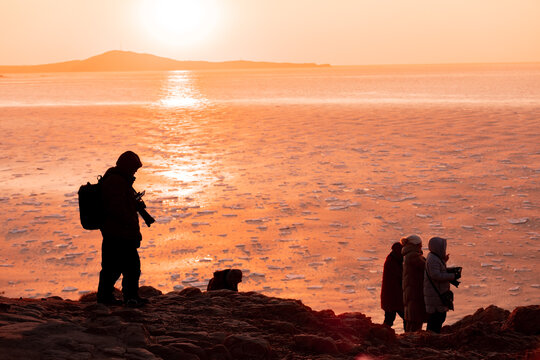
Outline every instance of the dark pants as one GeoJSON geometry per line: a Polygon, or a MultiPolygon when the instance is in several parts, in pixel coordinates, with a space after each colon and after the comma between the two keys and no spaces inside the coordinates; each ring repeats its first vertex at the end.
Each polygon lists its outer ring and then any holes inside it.
{"type": "Polygon", "coordinates": [[[97,295],[98,301],[107,301],[113,298],[114,285],[121,275],[123,275],[122,286],[122,290],[124,301],[133,298],[138,298],[139,279],[141,271],[140,268],[140,260],[137,248],[133,246],[119,245],[113,240],[104,239],[102,246],[102,268],[100,275],[97,295]]]}
{"type": "MultiPolygon", "coordinates": [[[[390,327],[394,325],[393,324],[397,313],[404,321],[404,315],[403,311],[385,311],[385,318],[383,324],[390,326],[390,327]]],[[[404,323],[404,329],[405,327],[405,321],[404,323]]]]}
{"type": "Polygon", "coordinates": [[[406,321],[405,324],[405,332],[414,332],[422,330],[423,322],[413,321],[406,321]]]}
{"type": "Polygon", "coordinates": [[[431,331],[436,333],[440,333],[441,331],[442,325],[444,322],[446,318],[446,312],[435,312],[431,314],[428,314],[427,331],[431,331]]]}

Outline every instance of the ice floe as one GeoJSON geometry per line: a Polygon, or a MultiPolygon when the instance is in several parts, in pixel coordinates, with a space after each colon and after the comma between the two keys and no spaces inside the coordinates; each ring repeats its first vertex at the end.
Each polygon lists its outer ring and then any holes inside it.
{"type": "Polygon", "coordinates": [[[526,217],[524,218],[517,218],[507,219],[507,221],[511,224],[524,224],[528,222],[529,220],[530,219],[526,217]]]}
{"type": "Polygon", "coordinates": [[[305,275],[297,274],[289,274],[285,275],[285,280],[294,280],[305,279],[305,275]]]}

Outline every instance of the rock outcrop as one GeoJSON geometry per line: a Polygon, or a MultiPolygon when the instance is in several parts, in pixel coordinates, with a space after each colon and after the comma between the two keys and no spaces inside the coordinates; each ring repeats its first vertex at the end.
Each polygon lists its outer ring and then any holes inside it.
{"type": "Polygon", "coordinates": [[[239,293],[227,290],[203,292],[195,288],[164,294],[152,287],[141,287],[141,293],[150,299],[150,304],[142,308],[110,307],[95,303],[95,295],[86,295],[79,302],[52,297],[39,300],[0,298],[0,359],[186,359],[190,360],[295,359],[404,359],[540,359],[539,306],[518,307],[512,313],[494,306],[482,309],[450,326],[445,326],[441,335],[424,332],[396,335],[392,328],[372,323],[371,319],[360,313],[347,313],[336,315],[332,310],[314,311],[297,300],[275,298],[252,292],[239,293]]]}

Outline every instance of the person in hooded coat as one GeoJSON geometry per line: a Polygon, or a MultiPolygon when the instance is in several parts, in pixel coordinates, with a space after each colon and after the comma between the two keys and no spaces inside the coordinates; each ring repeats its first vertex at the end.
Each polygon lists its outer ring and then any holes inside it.
{"type": "Polygon", "coordinates": [[[397,242],[392,245],[392,250],[386,258],[383,269],[383,274],[381,292],[381,307],[385,312],[384,325],[392,326],[397,314],[403,319],[404,317],[403,293],[402,288],[403,264],[402,247],[401,243],[397,242]]]}
{"type": "Polygon", "coordinates": [[[422,242],[420,237],[416,235],[412,235],[406,238],[402,238],[400,242],[403,246],[402,253],[404,258],[403,271],[403,292],[405,331],[410,332],[421,330],[423,324],[427,318],[424,301],[423,286],[424,288],[424,277],[425,261],[422,250],[422,242]]]}
{"type": "Polygon", "coordinates": [[[138,251],[142,238],[138,219],[136,194],[132,186],[135,180],[134,174],[142,165],[139,156],[130,150],[120,155],[115,166],[107,170],[101,181],[104,211],[104,223],[100,229],[103,237],[102,248],[102,259],[97,296],[97,302],[109,305],[118,305],[123,303],[113,296],[114,285],[121,275],[123,275],[122,288],[124,303],[130,306],[138,306],[147,303],[146,299],[140,298],[138,292],[141,269],[138,251]]]}
{"type": "Polygon", "coordinates": [[[428,315],[427,330],[439,333],[446,318],[446,314],[449,309],[443,304],[439,294],[442,294],[450,289],[450,281],[457,280],[457,275],[453,273],[448,273],[446,266],[449,256],[446,252],[447,243],[446,239],[438,237],[434,237],[429,240],[428,247],[431,252],[427,255],[425,270],[427,274],[424,278],[424,298],[426,309],[428,315]],[[427,275],[431,278],[430,282],[427,275]],[[435,286],[439,293],[435,290],[435,286]]]}

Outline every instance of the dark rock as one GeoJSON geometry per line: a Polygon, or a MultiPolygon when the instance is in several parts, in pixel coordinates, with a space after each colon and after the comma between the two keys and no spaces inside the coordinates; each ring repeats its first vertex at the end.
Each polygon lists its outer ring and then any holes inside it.
{"type": "Polygon", "coordinates": [[[84,307],[84,311],[92,315],[99,316],[105,316],[110,315],[111,311],[108,307],[102,304],[97,303],[93,303],[89,305],[84,307]]]}
{"type": "Polygon", "coordinates": [[[156,344],[148,346],[148,350],[162,358],[164,360],[169,360],[184,359],[185,353],[180,349],[173,347],[165,346],[156,344]]]}
{"type": "Polygon", "coordinates": [[[133,322],[140,321],[143,317],[143,312],[140,310],[135,308],[125,307],[115,308],[111,313],[111,315],[120,317],[121,318],[125,321],[133,322]]]}
{"type": "Polygon", "coordinates": [[[270,345],[266,339],[256,338],[246,335],[230,335],[225,340],[224,345],[228,350],[233,359],[244,360],[257,360],[270,359],[272,352],[270,345]]]}
{"type": "Polygon", "coordinates": [[[197,355],[201,360],[205,360],[207,359],[205,351],[199,346],[186,342],[183,342],[179,343],[175,343],[168,345],[183,350],[185,353],[197,355]]]}
{"type": "Polygon", "coordinates": [[[122,339],[125,344],[136,347],[144,347],[150,344],[150,335],[142,324],[136,323],[131,324],[125,324],[122,328],[119,335],[120,339],[122,339]]]}
{"type": "Polygon", "coordinates": [[[213,341],[215,343],[219,344],[223,344],[227,336],[227,334],[223,332],[213,332],[215,333],[210,333],[208,336],[209,340],[213,341]]]}
{"type": "Polygon", "coordinates": [[[344,340],[340,340],[335,342],[335,344],[337,348],[339,353],[348,354],[355,352],[356,349],[357,351],[358,346],[351,342],[344,340]]]}
{"type": "Polygon", "coordinates": [[[132,360],[158,360],[158,359],[154,354],[147,350],[143,348],[127,348],[127,350],[125,354],[125,359],[132,360]]]}
{"type": "Polygon", "coordinates": [[[202,293],[200,289],[195,287],[188,287],[180,291],[179,295],[187,297],[191,297],[200,296],[202,295],[202,293]]]}
{"type": "Polygon", "coordinates": [[[375,324],[374,324],[370,330],[369,337],[371,339],[375,339],[383,342],[388,343],[392,342],[396,340],[396,336],[395,331],[391,328],[386,326],[375,324]]]}
{"type": "Polygon", "coordinates": [[[443,333],[455,332],[471,325],[481,323],[485,324],[489,324],[490,327],[498,329],[506,320],[511,313],[507,310],[502,309],[494,305],[490,305],[489,307],[485,308],[481,308],[476,311],[473,315],[469,315],[465,317],[457,322],[449,326],[444,326],[442,330],[443,333]]]}
{"type": "Polygon", "coordinates": [[[163,294],[162,291],[161,291],[150,286],[141,286],[139,289],[139,296],[145,298],[150,298],[162,295],[163,294]]]}
{"type": "Polygon", "coordinates": [[[326,337],[316,336],[318,335],[300,334],[302,335],[295,335],[293,338],[297,348],[304,351],[317,353],[322,354],[338,354],[339,352],[336,344],[332,338],[326,337]]]}
{"type": "Polygon", "coordinates": [[[206,351],[208,360],[232,360],[232,358],[229,352],[225,346],[220,344],[213,347],[207,350],[206,351]]]}
{"type": "Polygon", "coordinates": [[[13,359],[162,359],[217,360],[266,359],[351,359],[363,355],[367,358],[399,359],[403,358],[444,360],[449,359],[539,359],[538,305],[518,308],[511,315],[508,311],[492,306],[482,309],[450,326],[444,326],[442,335],[423,331],[397,335],[390,328],[374,323],[362,313],[348,313],[337,315],[332,310],[314,311],[299,301],[269,297],[253,292],[238,293],[229,291],[201,292],[197,287],[162,295],[149,287],[146,291],[154,296],[145,308],[108,307],[92,302],[0,298],[0,303],[5,310],[0,312],[0,358],[13,359]]]}
{"type": "Polygon", "coordinates": [[[529,305],[531,306],[518,307],[511,313],[506,321],[501,328],[504,330],[513,330],[524,334],[531,335],[540,335],[540,305],[529,305]]]}
{"type": "Polygon", "coordinates": [[[123,357],[126,351],[126,348],[118,346],[114,346],[116,347],[112,347],[102,348],[101,351],[102,352],[110,357],[123,357]]]}

